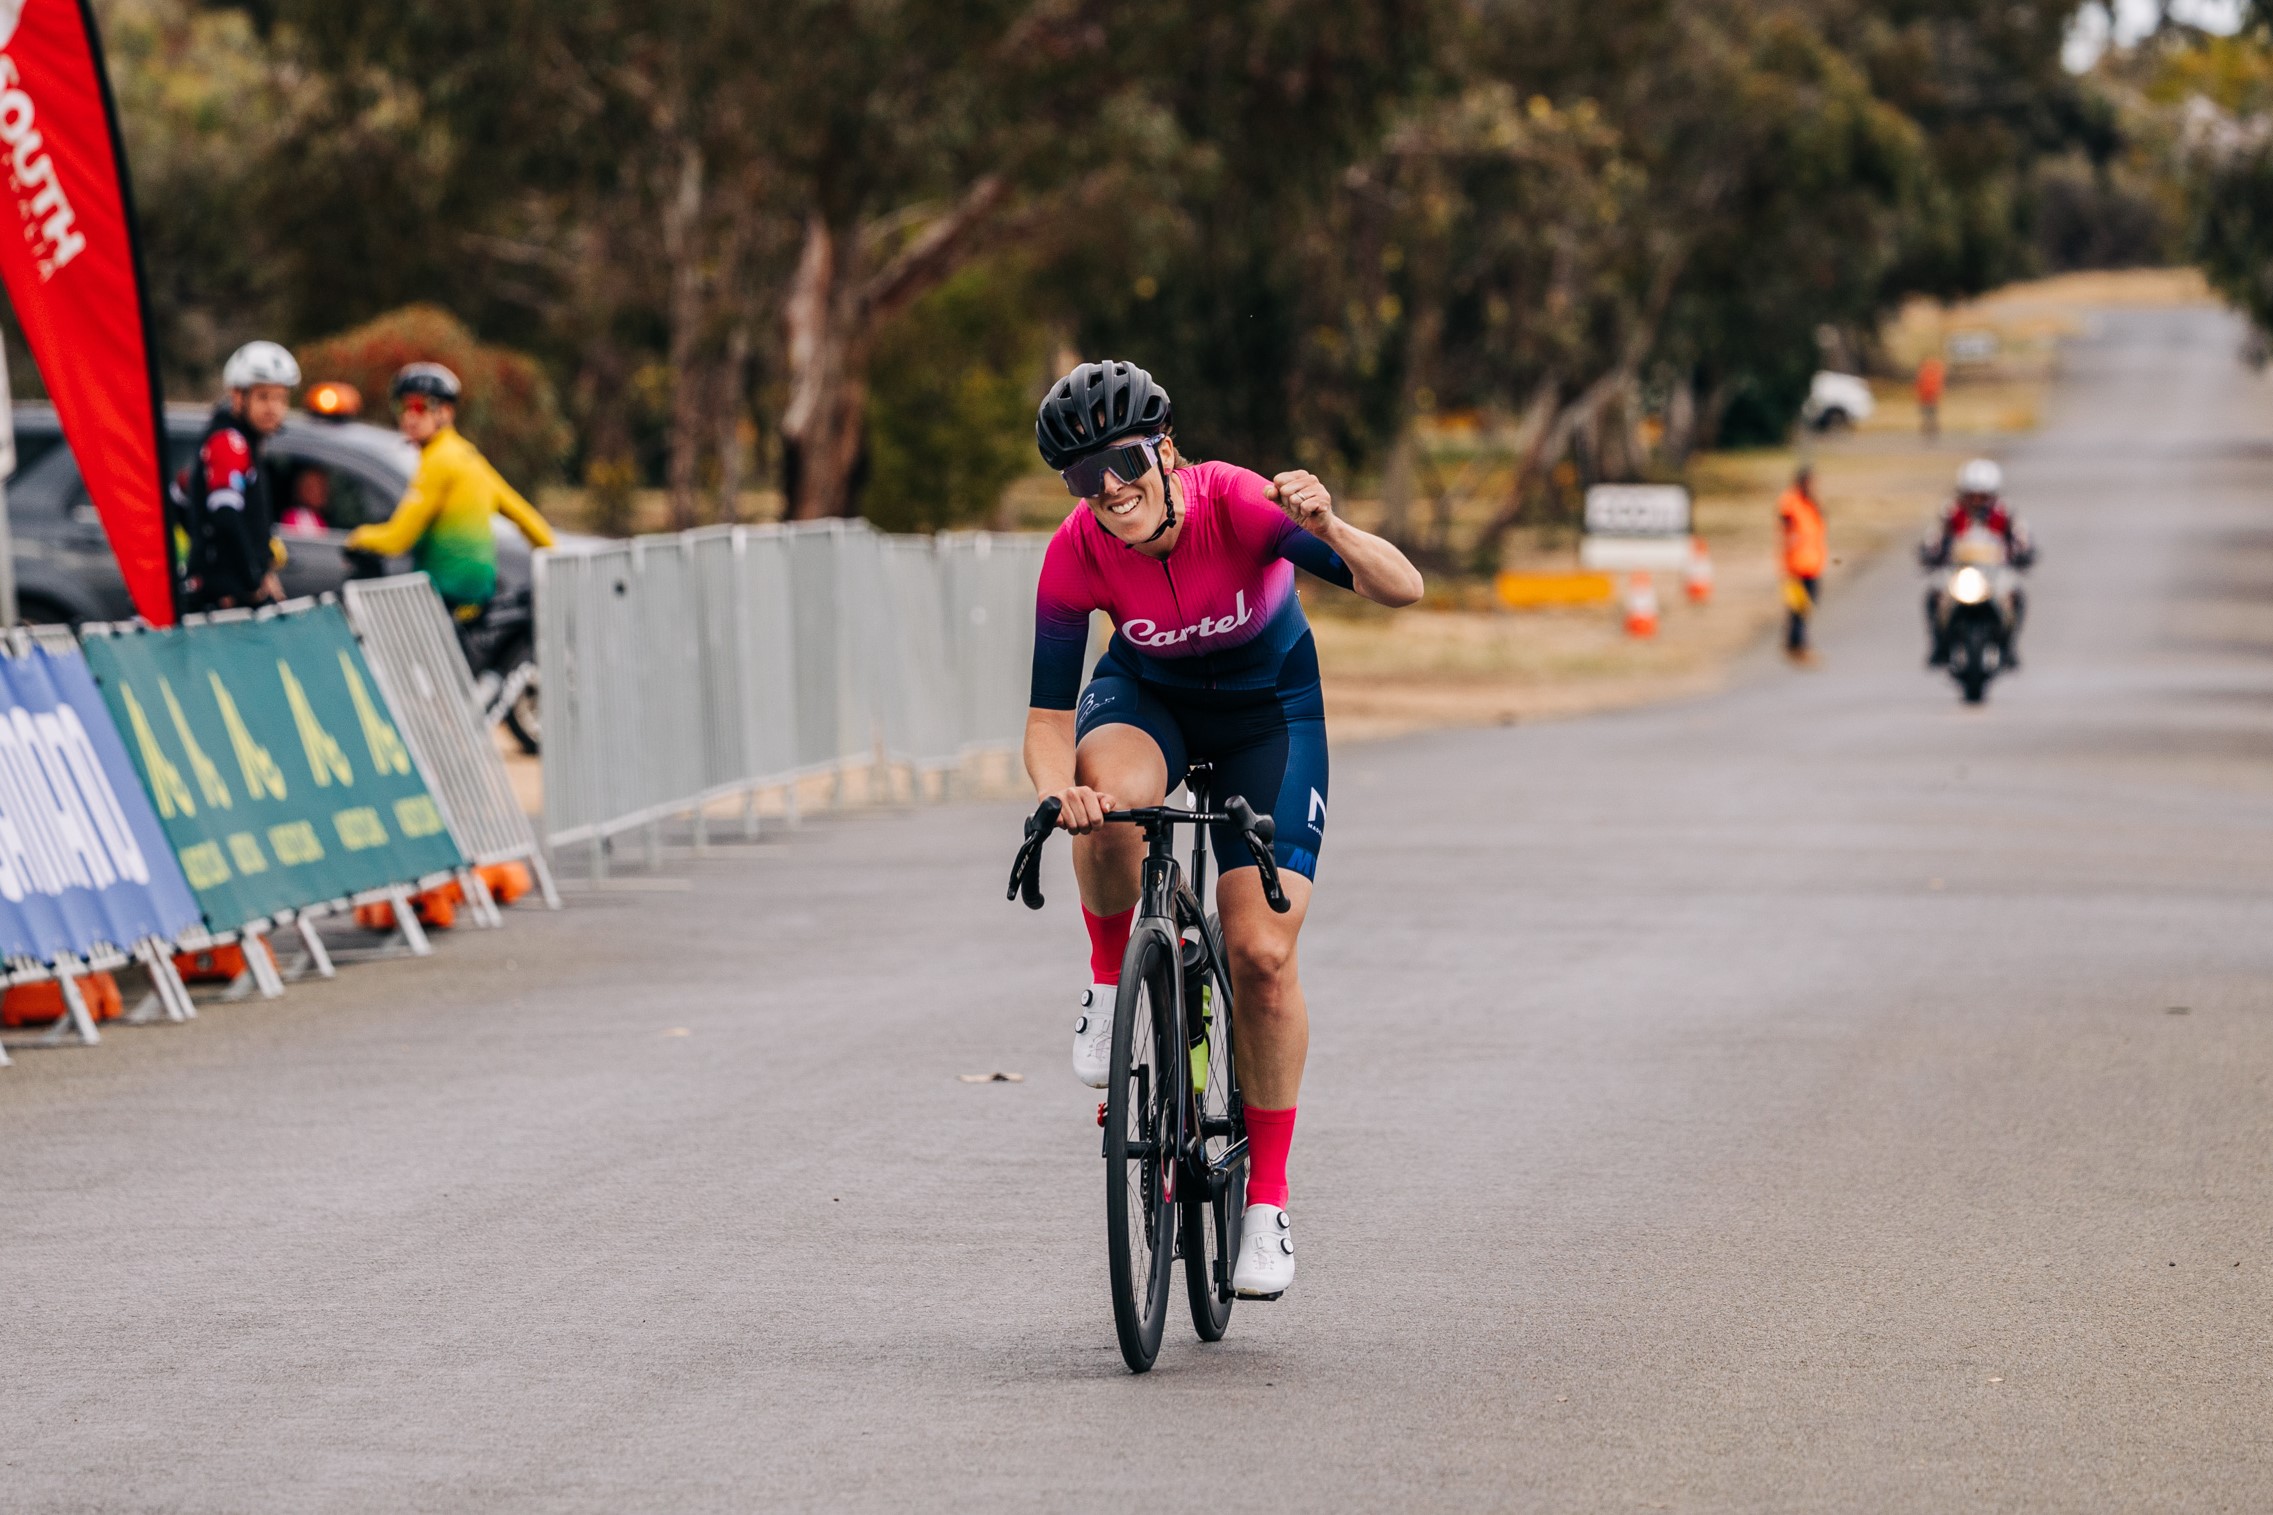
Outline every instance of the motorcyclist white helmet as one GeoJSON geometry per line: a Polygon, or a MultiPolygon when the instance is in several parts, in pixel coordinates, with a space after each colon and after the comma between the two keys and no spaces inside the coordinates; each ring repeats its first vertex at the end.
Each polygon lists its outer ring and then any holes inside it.
{"type": "Polygon", "coordinates": [[[1971,495],[1995,495],[2001,490],[2002,472],[2000,466],[1991,459],[1977,458],[1964,463],[1958,474],[1957,485],[1960,493],[1971,495]]]}
{"type": "Polygon", "coordinates": [[[223,371],[223,386],[229,390],[241,390],[263,385],[282,385],[290,388],[299,386],[303,377],[300,368],[290,351],[272,341],[258,340],[246,344],[235,351],[227,361],[223,371]]]}

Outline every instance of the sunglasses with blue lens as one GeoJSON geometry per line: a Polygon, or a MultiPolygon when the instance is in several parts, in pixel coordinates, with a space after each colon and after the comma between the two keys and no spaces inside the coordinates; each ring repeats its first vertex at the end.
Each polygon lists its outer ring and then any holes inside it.
{"type": "Polygon", "coordinates": [[[1166,439],[1163,433],[1111,448],[1082,459],[1060,473],[1070,493],[1078,499],[1093,499],[1102,494],[1108,474],[1121,485],[1134,483],[1159,464],[1159,444],[1166,439]]]}

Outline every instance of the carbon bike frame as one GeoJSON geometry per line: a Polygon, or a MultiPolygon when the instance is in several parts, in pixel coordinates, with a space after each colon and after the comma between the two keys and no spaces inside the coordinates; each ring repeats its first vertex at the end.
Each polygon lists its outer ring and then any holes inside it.
{"type": "MultiPolygon", "coordinates": [[[[1221,996],[1226,1028],[1226,1051],[1236,1050],[1236,1016],[1229,968],[1206,926],[1206,913],[1198,891],[1206,885],[1208,826],[1221,823],[1236,827],[1259,869],[1267,902],[1276,913],[1289,910],[1270,845],[1275,829],[1271,816],[1258,814],[1242,797],[1233,796],[1220,812],[1207,808],[1212,767],[1195,763],[1185,778],[1192,809],[1164,805],[1107,812],[1106,823],[1138,825],[1147,840],[1135,931],[1155,931],[1166,938],[1177,960],[1177,1017],[1179,1036],[1187,1034],[1189,1005],[1182,963],[1183,932],[1192,928],[1221,996]],[[1174,829],[1181,824],[1195,827],[1190,883],[1180,869],[1174,851],[1174,829]]],[[[1204,1184],[1211,1199],[1219,1196],[1247,1149],[1234,1065],[1227,1080],[1231,1096],[1224,1117],[1200,1120],[1186,1135],[1178,1164],[1186,1181],[1204,1184]],[[1234,1139],[1223,1156],[1211,1164],[1204,1157],[1205,1143],[1216,1136],[1234,1139]]],[[[1044,902],[1039,886],[1039,855],[1058,819],[1062,803],[1053,796],[1043,801],[1026,824],[1026,838],[1014,863],[1007,896],[1038,910],[1044,902]]],[[[1187,1075],[1183,1109],[1195,1108],[1198,1093],[1189,1088],[1187,1075]]]]}

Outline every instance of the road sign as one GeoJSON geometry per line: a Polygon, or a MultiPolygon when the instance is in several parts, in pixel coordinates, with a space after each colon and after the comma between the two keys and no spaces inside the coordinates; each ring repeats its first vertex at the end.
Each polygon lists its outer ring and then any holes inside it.
{"type": "Polygon", "coordinates": [[[1687,489],[1677,485],[1604,484],[1591,487],[1586,495],[1581,566],[1598,571],[1678,571],[1688,564],[1692,531],[1691,502],[1687,489]]]}

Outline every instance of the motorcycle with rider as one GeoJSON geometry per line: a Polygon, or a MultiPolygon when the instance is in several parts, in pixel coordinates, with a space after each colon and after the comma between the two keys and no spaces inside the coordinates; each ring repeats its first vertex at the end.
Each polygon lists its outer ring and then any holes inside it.
{"type": "Polygon", "coordinates": [[[1919,549],[1920,564],[1930,572],[1925,608],[1931,645],[1929,667],[1946,668],[1969,704],[1981,702],[1994,676],[2019,670],[2018,641],[2028,605],[2022,575],[2033,563],[2036,549],[2027,527],[2001,498],[2002,469],[1990,459],[1973,459],[1960,468],[1957,493],[1919,549]]]}

